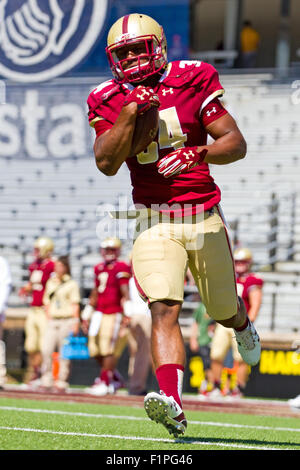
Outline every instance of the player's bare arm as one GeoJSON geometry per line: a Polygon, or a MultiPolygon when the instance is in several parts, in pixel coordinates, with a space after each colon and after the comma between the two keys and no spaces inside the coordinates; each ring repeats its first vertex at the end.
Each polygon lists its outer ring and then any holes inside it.
{"type": "Polygon", "coordinates": [[[89,305],[90,305],[94,308],[96,308],[97,304],[98,294],[97,288],[93,288],[90,293],[89,298],[89,305]]]}
{"type": "Polygon", "coordinates": [[[204,160],[206,163],[222,165],[229,164],[245,157],[247,149],[246,142],[237,125],[236,122],[228,112],[227,114],[214,121],[206,127],[206,130],[215,141],[215,142],[210,145],[204,146],[199,148],[200,150],[207,149],[207,153],[204,160]]]}
{"type": "Polygon", "coordinates": [[[24,297],[29,296],[32,292],[33,288],[31,283],[30,282],[26,284],[26,285],[19,289],[19,296],[24,297]]]}
{"type": "Polygon", "coordinates": [[[126,301],[130,300],[129,292],[129,288],[128,284],[123,284],[120,286],[120,290],[122,298],[122,304],[126,301]]]}
{"type": "Polygon", "coordinates": [[[113,127],[105,132],[95,140],[94,147],[94,152],[97,168],[103,173],[108,176],[112,176],[116,174],[124,161],[130,156],[131,145],[137,114],[137,103],[133,102],[122,108],[122,109],[113,127]]]}
{"type": "Polygon", "coordinates": [[[253,323],[256,319],[260,309],[262,301],[262,288],[259,286],[254,286],[250,289],[249,293],[249,297],[250,307],[248,311],[248,317],[253,323]]]}
{"type": "Polygon", "coordinates": [[[192,324],[190,336],[190,343],[189,343],[191,351],[193,352],[197,352],[199,348],[199,345],[197,340],[198,334],[198,325],[196,321],[195,320],[192,324]]]}
{"type": "MultiPolygon", "coordinates": [[[[125,302],[130,300],[129,289],[129,288],[128,284],[123,284],[120,286],[121,298],[121,304],[123,307],[125,302]]],[[[127,328],[130,323],[130,317],[128,317],[124,310],[124,314],[122,320],[122,328],[127,328]]]]}

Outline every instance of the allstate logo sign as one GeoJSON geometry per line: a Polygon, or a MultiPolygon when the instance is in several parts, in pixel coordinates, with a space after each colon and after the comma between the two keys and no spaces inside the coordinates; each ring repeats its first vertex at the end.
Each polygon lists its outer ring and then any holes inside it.
{"type": "Polygon", "coordinates": [[[108,0],[0,0],[0,75],[17,81],[28,82],[38,82],[48,80],[63,74],[70,70],[81,62],[87,55],[95,43],[101,32],[103,27],[108,7],[108,0]]]}

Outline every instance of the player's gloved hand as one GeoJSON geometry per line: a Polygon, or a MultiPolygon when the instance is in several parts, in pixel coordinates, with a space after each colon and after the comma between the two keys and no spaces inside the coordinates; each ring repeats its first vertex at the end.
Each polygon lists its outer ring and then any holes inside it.
{"type": "Polygon", "coordinates": [[[147,87],[139,85],[127,95],[124,101],[123,106],[127,106],[130,102],[136,102],[138,106],[138,110],[137,114],[139,115],[144,113],[153,106],[160,107],[160,102],[158,96],[151,87],[147,87]]]}
{"type": "Polygon", "coordinates": [[[187,172],[194,167],[203,161],[207,152],[207,149],[204,149],[200,152],[197,151],[197,146],[192,147],[187,147],[181,148],[171,153],[164,157],[157,163],[158,173],[163,175],[166,178],[187,172]]]}

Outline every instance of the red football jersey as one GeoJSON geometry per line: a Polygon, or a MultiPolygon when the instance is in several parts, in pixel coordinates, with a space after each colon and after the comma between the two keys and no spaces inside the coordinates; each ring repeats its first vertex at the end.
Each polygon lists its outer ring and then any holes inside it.
{"type": "Polygon", "coordinates": [[[31,305],[34,306],[39,307],[43,305],[43,297],[45,289],[46,284],[52,273],[54,271],[55,265],[54,261],[47,259],[43,260],[36,260],[29,266],[30,278],[29,280],[32,285],[32,300],[31,305]]]}
{"type": "Polygon", "coordinates": [[[98,292],[98,296],[96,310],[100,311],[105,314],[118,313],[118,312],[122,313],[123,311],[120,301],[121,301],[121,297],[120,286],[124,284],[128,284],[131,276],[131,271],[130,266],[123,262],[119,261],[115,261],[115,262],[107,264],[103,262],[100,263],[94,267],[95,281],[95,285],[98,292]]]}
{"type": "MultiPolygon", "coordinates": [[[[212,100],[223,94],[224,90],[220,84],[217,71],[209,64],[197,61],[176,61],[169,63],[167,71],[163,75],[154,89],[160,98],[159,117],[159,131],[155,140],[148,147],[145,152],[126,160],[131,176],[134,203],[152,207],[163,204],[176,205],[173,212],[175,216],[182,214],[182,206],[185,205],[185,214],[187,215],[209,209],[219,202],[221,197],[220,190],[211,175],[208,164],[202,162],[187,173],[177,175],[167,179],[158,173],[157,166],[157,161],[176,149],[195,145],[199,146],[207,144],[207,133],[202,122],[203,111],[212,100]]],[[[134,88],[130,83],[121,85],[114,80],[109,80],[96,88],[89,96],[88,100],[90,125],[96,129],[97,135],[112,127],[120,112],[126,95],[134,88]]],[[[214,114],[216,108],[212,108],[209,113],[214,114]]],[[[216,119],[220,118],[220,112],[217,112],[216,119]]],[[[224,108],[223,114],[227,113],[224,108]]]]}
{"type": "Polygon", "coordinates": [[[236,275],[237,288],[237,292],[238,294],[244,301],[247,311],[248,312],[250,307],[249,298],[249,293],[252,287],[262,287],[264,282],[260,277],[253,273],[248,273],[248,274],[240,276],[236,275]]]}

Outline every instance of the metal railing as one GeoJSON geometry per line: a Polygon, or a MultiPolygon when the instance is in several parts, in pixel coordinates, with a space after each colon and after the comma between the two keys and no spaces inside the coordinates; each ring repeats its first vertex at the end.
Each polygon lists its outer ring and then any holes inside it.
{"type": "Polygon", "coordinates": [[[254,258],[255,268],[259,270],[268,270],[275,271],[277,262],[284,261],[293,261],[296,252],[295,247],[295,236],[296,214],[297,199],[300,195],[295,191],[284,195],[273,192],[270,195],[270,203],[258,206],[250,212],[241,215],[229,223],[232,234],[232,238],[234,247],[241,245],[247,245],[248,248],[253,250],[254,258]],[[257,251],[264,251],[266,256],[264,263],[254,256],[257,251]],[[242,223],[246,225],[247,230],[242,233],[241,228],[242,223]],[[283,232],[288,234],[284,240],[279,239],[283,232]],[[258,239],[258,224],[262,229],[258,239]]]}

